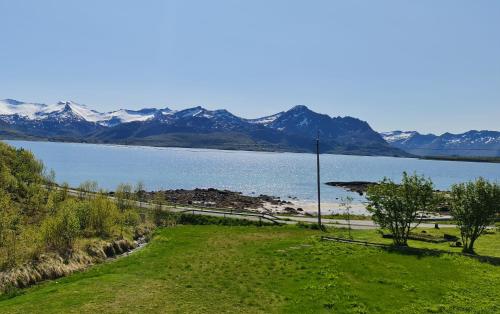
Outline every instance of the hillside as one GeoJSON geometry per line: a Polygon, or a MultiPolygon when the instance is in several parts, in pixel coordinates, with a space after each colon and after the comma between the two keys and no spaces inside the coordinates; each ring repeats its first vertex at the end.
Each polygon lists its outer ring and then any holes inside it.
{"type": "Polygon", "coordinates": [[[162,109],[150,108],[135,110],[124,109],[103,113],[73,102],[60,102],[53,105],[22,102],[10,99],[0,101],[0,137],[8,139],[25,138],[47,140],[138,145],[210,148],[245,150],[312,152],[315,150],[315,139],[319,130],[322,144],[321,148],[323,153],[401,156],[410,155],[387,144],[380,135],[371,128],[368,123],[352,117],[332,117],[314,112],[304,106],[297,106],[287,111],[258,119],[247,119],[236,116],[226,110],[209,110],[199,106],[177,111],[166,108],[162,109]]]}
{"type": "Polygon", "coordinates": [[[82,184],[78,198],[68,192],[67,186],[56,187],[54,183],[55,174],[45,171],[43,164],[36,159],[31,152],[23,149],[16,149],[0,142],[0,296],[10,290],[29,286],[42,280],[57,278],[85,268],[133,248],[138,244],[134,242],[148,232],[151,220],[140,219],[139,214],[129,199],[125,200],[125,195],[131,198],[132,188],[123,185],[118,195],[124,202],[117,203],[98,193],[89,196],[89,192],[98,192],[97,184],[89,183],[82,184]]]}

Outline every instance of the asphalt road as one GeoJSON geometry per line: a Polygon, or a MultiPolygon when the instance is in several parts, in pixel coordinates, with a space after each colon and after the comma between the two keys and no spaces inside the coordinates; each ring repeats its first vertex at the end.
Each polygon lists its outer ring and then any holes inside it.
{"type": "MultiPolygon", "coordinates": [[[[271,222],[286,224],[296,224],[300,222],[305,223],[317,223],[317,217],[285,216],[276,216],[264,214],[248,212],[234,211],[235,212],[217,210],[194,208],[196,207],[178,206],[169,206],[163,205],[162,209],[166,211],[179,212],[177,213],[184,212],[195,214],[218,217],[224,217],[238,219],[242,219],[254,221],[271,222]]],[[[372,220],[351,220],[350,223],[352,229],[377,229],[378,227],[372,220]]],[[[326,219],[322,219],[322,224],[332,227],[347,228],[349,224],[347,220],[341,219],[326,219]]],[[[137,202],[136,203],[140,208],[153,209],[158,205],[147,202],[137,202]]],[[[419,227],[428,228],[432,228],[436,225],[428,223],[420,223],[419,227]]],[[[456,225],[448,224],[440,224],[439,228],[456,228],[456,225]]],[[[71,189],[70,188],[68,193],[76,197],[79,195],[79,191],[71,189]]],[[[111,199],[115,199],[113,196],[107,196],[111,199]]]]}

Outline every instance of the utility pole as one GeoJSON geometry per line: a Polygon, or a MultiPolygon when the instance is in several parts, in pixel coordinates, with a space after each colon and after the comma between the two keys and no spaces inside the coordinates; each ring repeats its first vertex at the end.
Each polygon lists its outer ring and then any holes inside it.
{"type": "Polygon", "coordinates": [[[318,132],[316,141],[316,145],[317,175],[317,187],[318,207],[318,226],[320,227],[322,226],[321,221],[321,202],[320,204],[321,197],[320,168],[320,155],[319,157],[320,151],[320,144],[319,140],[320,134],[318,129],[318,132]]]}

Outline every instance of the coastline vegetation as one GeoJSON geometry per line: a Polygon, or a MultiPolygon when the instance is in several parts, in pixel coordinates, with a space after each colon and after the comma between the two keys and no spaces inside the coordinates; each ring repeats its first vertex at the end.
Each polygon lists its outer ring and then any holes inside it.
{"type": "Polygon", "coordinates": [[[78,195],[72,195],[66,185],[60,188],[55,185],[53,172],[45,170],[43,164],[35,159],[31,152],[21,149],[15,149],[1,142],[0,145],[0,292],[15,287],[25,287],[44,279],[56,278],[84,268],[112,256],[131,250],[137,245],[134,241],[148,234],[154,226],[149,217],[135,208],[128,199],[134,197],[130,194],[117,197],[115,202],[99,191],[96,183],[88,182],[82,184],[78,195]]]}

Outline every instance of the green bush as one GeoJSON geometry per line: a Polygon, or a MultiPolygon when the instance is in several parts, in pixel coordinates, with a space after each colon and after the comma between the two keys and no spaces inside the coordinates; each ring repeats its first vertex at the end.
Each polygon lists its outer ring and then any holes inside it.
{"type": "Polygon", "coordinates": [[[75,241],[80,231],[80,224],[77,217],[73,202],[68,202],[62,206],[54,217],[49,217],[45,219],[42,225],[42,238],[47,248],[58,252],[64,254],[71,252],[75,241]]]}
{"type": "Polygon", "coordinates": [[[140,217],[137,211],[133,209],[127,209],[123,214],[124,225],[131,227],[133,227],[137,226],[140,222],[140,217]]]}
{"type": "Polygon", "coordinates": [[[81,201],[77,202],[73,200],[72,201],[76,203],[75,204],[76,215],[77,215],[79,222],[81,231],[82,230],[89,231],[93,231],[92,220],[92,206],[91,202],[87,201],[81,201]]]}
{"type": "Polygon", "coordinates": [[[96,235],[104,238],[112,235],[114,226],[119,222],[120,215],[116,206],[114,202],[104,196],[101,195],[89,201],[90,206],[88,227],[94,231],[96,235]]]}

